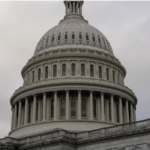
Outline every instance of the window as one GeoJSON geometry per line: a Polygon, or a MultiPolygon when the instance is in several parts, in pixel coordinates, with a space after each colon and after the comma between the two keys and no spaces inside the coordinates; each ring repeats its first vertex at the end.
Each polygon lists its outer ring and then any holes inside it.
{"type": "Polygon", "coordinates": [[[86,99],[84,98],[82,98],[81,103],[81,115],[82,117],[86,117],[86,110],[87,112],[86,107],[86,99]]]}
{"type": "Polygon", "coordinates": [[[63,64],[62,67],[62,76],[66,76],[66,64],[63,64]]]}
{"type": "Polygon", "coordinates": [[[72,76],[75,76],[75,64],[73,62],[72,67],[72,76]]]}
{"type": "Polygon", "coordinates": [[[54,34],[51,41],[54,42],[54,34]]]}
{"type": "Polygon", "coordinates": [[[89,37],[87,33],[86,36],[86,40],[89,41],[89,37]]]}
{"type": "Polygon", "coordinates": [[[93,42],[95,42],[95,37],[93,35],[93,42]]]}
{"type": "Polygon", "coordinates": [[[61,37],[60,33],[58,36],[58,41],[60,41],[61,37]]]}
{"type": "Polygon", "coordinates": [[[53,68],[53,77],[57,77],[57,65],[54,65],[53,68]]]}
{"type": "Polygon", "coordinates": [[[61,117],[65,117],[66,115],[66,101],[63,97],[63,99],[61,99],[61,117]]]}
{"type": "Polygon", "coordinates": [[[76,39],[75,38],[75,34],[73,32],[72,34],[72,40],[76,39]]]}
{"type": "Polygon", "coordinates": [[[76,117],[76,100],[77,99],[73,98],[71,100],[71,117],[76,117]]]}
{"type": "Polygon", "coordinates": [[[115,71],[113,69],[113,80],[115,83],[115,71]]]}
{"type": "Polygon", "coordinates": [[[36,118],[35,118],[37,122],[38,118],[38,102],[36,102],[36,118]]]}
{"type": "Polygon", "coordinates": [[[49,36],[46,41],[46,44],[48,44],[49,40],[49,36]]]}
{"type": "Polygon", "coordinates": [[[81,76],[85,76],[85,65],[83,64],[81,64],[81,76]]]}
{"type": "Polygon", "coordinates": [[[65,36],[65,40],[67,40],[68,36],[66,31],[65,36]]]}
{"type": "Polygon", "coordinates": [[[93,77],[94,77],[94,69],[93,65],[90,65],[90,76],[93,77]]]}
{"type": "Polygon", "coordinates": [[[120,105],[116,104],[116,121],[119,122],[119,106],[120,105]]]}
{"type": "Polygon", "coordinates": [[[101,41],[99,37],[98,38],[99,44],[101,44],[101,41]]]}
{"type": "Polygon", "coordinates": [[[96,101],[97,100],[93,99],[93,116],[95,119],[97,114],[96,111],[96,101]]]}
{"type": "Polygon", "coordinates": [[[38,72],[38,80],[41,80],[41,69],[39,67],[38,72]]]}
{"type": "Polygon", "coordinates": [[[109,80],[109,70],[110,69],[106,68],[106,79],[109,80]]]}
{"type": "Polygon", "coordinates": [[[32,75],[32,82],[34,82],[34,80],[35,72],[33,70],[32,75]]]}
{"type": "Polygon", "coordinates": [[[99,66],[99,78],[102,78],[102,68],[103,67],[99,66]]]}
{"type": "Polygon", "coordinates": [[[51,118],[55,117],[54,116],[54,100],[51,100],[51,118]]]}
{"type": "Polygon", "coordinates": [[[46,66],[45,69],[45,78],[48,78],[48,66],[46,66]]]}
{"type": "Polygon", "coordinates": [[[104,46],[106,46],[106,44],[104,39],[103,37],[104,46]]]}
{"type": "Polygon", "coordinates": [[[82,35],[80,31],[79,35],[79,39],[82,40],[82,35]]]}
{"type": "Polygon", "coordinates": [[[31,120],[31,114],[32,116],[31,111],[31,104],[29,104],[28,117],[28,121],[30,124],[31,120]]]}
{"type": "Polygon", "coordinates": [[[119,72],[118,74],[118,84],[119,82],[119,72]]]}

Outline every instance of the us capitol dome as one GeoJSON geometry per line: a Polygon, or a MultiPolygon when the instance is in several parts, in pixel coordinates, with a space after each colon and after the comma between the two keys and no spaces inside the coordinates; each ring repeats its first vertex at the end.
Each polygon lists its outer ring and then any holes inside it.
{"type": "Polygon", "coordinates": [[[33,55],[22,69],[23,86],[15,91],[10,100],[12,108],[12,115],[11,130],[9,133],[9,137],[16,138],[21,138],[31,136],[48,131],[52,131],[57,129],[61,129],[70,132],[76,133],[99,129],[134,122],[136,121],[136,109],[137,99],[131,89],[124,85],[124,80],[126,75],[126,71],[122,64],[114,55],[112,47],[107,38],[97,29],[89,24],[87,20],[85,20],[82,14],[83,1],[65,1],[65,17],[54,27],[45,33],[38,42],[33,55]]]}

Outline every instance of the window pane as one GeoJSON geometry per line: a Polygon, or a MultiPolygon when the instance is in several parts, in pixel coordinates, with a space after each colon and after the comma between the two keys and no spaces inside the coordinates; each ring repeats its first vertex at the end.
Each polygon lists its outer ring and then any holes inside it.
{"type": "Polygon", "coordinates": [[[66,115],[66,101],[67,100],[63,99],[61,101],[61,117],[65,117],[66,115]]]}
{"type": "Polygon", "coordinates": [[[85,65],[83,64],[81,64],[81,76],[85,76],[85,65]]]}
{"type": "Polygon", "coordinates": [[[53,67],[53,77],[57,77],[57,66],[55,64],[53,67]]]}
{"type": "Polygon", "coordinates": [[[110,69],[106,68],[106,79],[109,80],[109,70],[110,69]]]}
{"type": "Polygon", "coordinates": [[[46,66],[45,69],[45,78],[48,78],[48,66],[46,66]]]}
{"type": "Polygon", "coordinates": [[[72,76],[76,75],[75,74],[75,64],[72,64],[72,76]]]}
{"type": "Polygon", "coordinates": [[[49,38],[49,36],[46,41],[46,44],[48,44],[49,38]]]}
{"type": "Polygon", "coordinates": [[[72,39],[75,39],[75,35],[73,33],[72,35],[72,39]]]}
{"type": "Polygon", "coordinates": [[[61,37],[61,36],[59,34],[58,39],[59,42],[61,37]]]}
{"type": "Polygon", "coordinates": [[[81,101],[81,115],[82,117],[86,117],[86,99],[84,97],[81,101]]]}
{"type": "Polygon", "coordinates": [[[113,81],[115,81],[115,73],[113,69],[113,81]]]}
{"type": "Polygon", "coordinates": [[[96,118],[96,100],[94,98],[93,103],[93,117],[96,118]]]}
{"type": "Polygon", "coordinates": [[[98,37],[99,43],[101,43],[100,37],[99,39],[98,37]]]}
{"type": "Polygon", "coordinates": [[[99,68],[99,78],[102,78],[102,69],[100,65],[99,68]]]}
{"type": "Polygon", "coordinates": [[[82,37],[81,32],[79,35],[79,38],[81,41],[82,37]]]}
{"type": "Polygon", "coordinates": [[[54,35],[52,38],[52,43],[54,40],[54,35]]]}
{"type": "Polygon", "coordinates": [[[86,40],[89,40],[89,36],[87,34],[86,36],[86,40]]]}
{"type": "Polygon", "coordinates": [[[55,117],[54,116],[54,100],[51,100],[51,118],[55,117]]]}
{"type": "Polygon", "coordinates": [[[34,72],[33,70],[32,77],[32,82],[34,82],[34,72]]]}
{"type": "Polygon", "coordinates": [[[90,65],[90,76],[93,77],[94,75],[94,69],[93,65],[90,65]]]}
{"type": "Polygon", "coordinates": [[[93,35],[93,42],[95,42],[95,37],[93,35]]]}
{"type": "Polygon", "coordinates": [[[38,69],[38,80],[41,80],[41,69],[38,69]]]}
{"type": "Polygon", "coordinates": [[[67,41],[67,34],[65,34],[65,38],[67,41]]]}
{"type": "Polygon", "coordinates": [[[71,100],[71,117],[76,117],[76,100],[77,99],[73,98],[71,100]]]}
{"type": "Polygon", "coordinates": [[[66,76],[66,64],[63,64],[62,67],[62,76],[66,76]]]}

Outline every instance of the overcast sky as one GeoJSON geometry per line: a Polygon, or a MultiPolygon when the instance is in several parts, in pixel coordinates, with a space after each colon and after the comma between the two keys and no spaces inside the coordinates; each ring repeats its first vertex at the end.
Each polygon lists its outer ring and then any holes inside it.
{"type": "MultiPolygon", "coordinates": [[[[85,19],[89,21],[90,24],[100,30],[107,38],[111,44],[115,55],[121,62],[127,71],[127,75],[125,79],[125,85],[132,89],[138,98],[137,111],[137,120],[141,120],[150,118],[150,44],[150,2],[93,2],[85,2],[83,6],[83,14],[85,19]]],[[[0,2],[0,76],[0,139],[7,135],[10,130],[11,118],[10,98],[15,90],[22,86],[23,82],[21,75],[21,70],[26,63],[33,55],[35,47],[41,36],[51,28],[59,23],[60,20],[64,17],[65,9],[63,2],[0,2]]]]}

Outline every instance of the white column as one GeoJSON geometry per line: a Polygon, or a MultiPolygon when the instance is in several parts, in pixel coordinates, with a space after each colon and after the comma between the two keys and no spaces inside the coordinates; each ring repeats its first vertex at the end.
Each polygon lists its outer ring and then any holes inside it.
{"type": "MultiPolygon", "coordinates": [[[[42,121],[45,121],[46,120],[46,93],[43,93],[43,120],[42,121]]],[[[54,113],[57,106],[55,106],[57,101],[55,100],[56,102],[54,103],[54,113]]],[[[55,113],[54,114],[55,114],[55,113]]]]}
{"type": "Polygon", "coordinates": [[[104,112],[104,93],[101,93],[101,121],[105,121],[104,112]]]}
{"type": "Polygon", "coordinates": [[[128,104],[128,100],[126,100],[126,123],[129,123],[129,113],[128,104]]]}
{"type": "Polygon", "coordinates": [[[13,130],[13,126],[14,118],[14,109],[12,105],[12,112],[11,125],[11,130],[13,130]]]}
{"type": "Polygon", "coordinates": [[[36,95],[34,95],[33,98],[33,117],[32,122],[35,123],[36,117],[36,95]]]}
{"type": "Polygon", "coordinates": [[[123,98],[119,97],[119,121],[122,125],[123,123],[123,119],[122,106],[122,99],[123,98]]]}
{"type": "Polygon", "coordinates": [[[26,96],[25,101],[25,111],[24,124],[26,125],[28,122],[28,98],[26,96]]]}
{"type": "Polygon", "coordinates": [[[106,103],[106,121],[110,121],[109,118],[109,100],[107,98],[106,103]]]}
{"type": "Polygon", "coordinates": [[[114,97],[111,93],[111,122],[115,122],[114,117],[114,97]]]}
{"type": "Polygon", "coordinates": [[[67,14],[67,6],[68,6],[67,2],[65,3],[66,9],[66,16],[67,14]]]}
{"type": "Polygon", "coordinates": [[[75,1],[73,1],[73,14],[75,11],[75,1]]]}
{"type": "Polygon", "coordinates": [[[78,90],[78,119],[81,119],[81,92],[82,91],[78,90]]]}
{"type": "Polygon", "coordinates": [[[78,13],[78,7],[79,9],[78,3],[80,2],[77,1],[76,9],[76,13],[78,13]]]}
{"type": "Polygon", "coordinates": [[[130,103],[130,112],[131,118],[131,122],[134,122],[133,109],[133,105],[134,104],[130,103]]]}
{"type": "Polygon", "coordinates": [[[69,92],[70,91],[66,90],[66,119],[69,119],[69,113],[70,115],[69,108],[69,92]]]}
{"type": "Polygon", "coordinates": [[[90,91],[90,120],[93,120],[93,91],[90,91]]]}
{"type": "Polygon", "coordinates": [[[72,10],[71,1],[70,3],[69,1],[69,11],[71,14],[72,10]]]}
{"type": "Polygon", "coordinates": [[[14,123],[13,128],[16,128],[16,125],[17,121],[16,123],[17,117],[17,104],[15,104],[14,117],[14,123]]]}
{"type": "Polygon", "coordinates": [[[22,103],[20,99],[19,103],[19,107],[18,118],[18,128],[21,124],[21,115],[22,103]]]}
{"type": "Polygon", "coordinates": [[[54,120],[57,120],[57,91],[54,91],[54,120]]]}
{"type": "Polygon", "coordinates": [[[134,107],[134,122],[136,122],[136,107],[134,107]]]}

